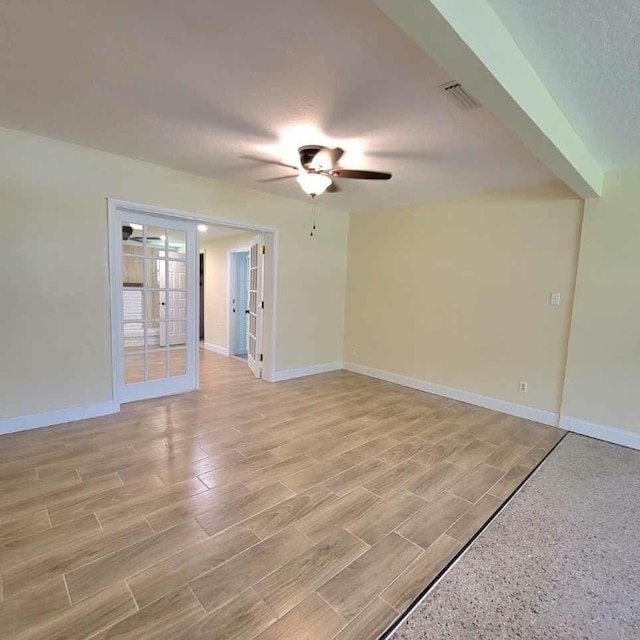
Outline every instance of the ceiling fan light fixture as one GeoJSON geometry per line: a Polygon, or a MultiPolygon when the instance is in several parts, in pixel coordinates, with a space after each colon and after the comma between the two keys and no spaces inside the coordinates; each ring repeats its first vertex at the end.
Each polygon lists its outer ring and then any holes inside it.
{"type": "Polygon", "coordinates": [[[299,176],[296,179],[303,191],[312,197],[320,195],[325,192],[328,187],[332,184],[332,179],[328,176],[320,173],[310,172],[301,172],[299,176]]]}

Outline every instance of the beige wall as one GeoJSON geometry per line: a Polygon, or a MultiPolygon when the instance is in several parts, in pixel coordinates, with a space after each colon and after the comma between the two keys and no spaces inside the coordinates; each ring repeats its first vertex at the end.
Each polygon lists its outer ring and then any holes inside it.
{"type": "Polygon", "coordinates": [[[583,202],[559,182],[532,189],[509,190],[467,199],[424,204],[389,210],[350,214],[350,225],[344,360],[357,364],[548,411],[559,412],[576,268],[583,202]],[[561,292],[563,304],[551,307],[549,299],[551,292],[561,292]],[[519,393],[518,384],[520,380],[529,382],[529,393],[519,393]]]}
{"type": "Polygon", "coordinates": [[[609,173],[606,177],[604,195],[600,200],[586,200],[577,283],[562,414],[589,422],[640,433],[640,170],[609,173]]]}
{"type": "Polygon", "coordinates": [[[205,342],[228,349],[229,313],[229,252],[235,250],[248,249],[250,243],[255,234],[251,233],[219,238],[200,244],[205,253],[205,342]]]}
{"type": "Polygon", "coordinates": [[[106,197],[111,197],[278,228],[280,267],[278,273],[276,370],[284,370],[341,360],[342,353],[348,216],[341,211],[320,210],[320,230],[314,238],[309,238],[309,206],[304,203],[274,196],[146,163],[7,129],[0,129],[0,232],[4,241],[0,257],[0,298],[3,311],[0,315],[0,417],[23,415],[107,401],[112,398],[111,379],[106,197]]]}

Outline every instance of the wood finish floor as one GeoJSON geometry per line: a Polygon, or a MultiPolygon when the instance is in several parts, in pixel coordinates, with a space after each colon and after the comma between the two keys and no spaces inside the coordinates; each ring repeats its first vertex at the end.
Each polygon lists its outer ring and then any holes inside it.
{"type": "Polygon", "coordinates": [[[466,543],[565,433],[560,430],[342,371],[275,384],[254,380],[243,362],[202,351],[201,392],[125,405],[121,414],[0,437],[0,637],[14,640],[131,639],[290,639],[337,640],[377,638],[466,543]]]}

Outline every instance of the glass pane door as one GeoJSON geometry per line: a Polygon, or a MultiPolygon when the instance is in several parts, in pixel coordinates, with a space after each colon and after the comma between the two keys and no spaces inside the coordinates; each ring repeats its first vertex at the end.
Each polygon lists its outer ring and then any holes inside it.
{"type": "Polygon", "coordinates": [[[195,223],[138,213],[119,211],[117,227],[121,232],[119,239],[120,268],[117,281],[121,284],[121,307],[118,315],[121,362],[120,398],[123,402],[196,389],[196,343],[195,322],[197,301],[195,275],[197,253],[195,223]]]}

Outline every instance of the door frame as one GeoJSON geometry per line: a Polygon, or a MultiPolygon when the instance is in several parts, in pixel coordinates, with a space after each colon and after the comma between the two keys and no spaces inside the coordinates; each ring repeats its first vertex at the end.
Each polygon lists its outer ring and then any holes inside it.
{"type": "Polygon", "coordinates": [[[236,335],[233,308],[233,302],[236,285],[236,254],[245,253],[249,253],[249,247],[244,248],[239,248],[228,250],[228,303],[229,307],[228,336],[228,355],[232,358],[235,354],[231,352],[235,350],[235,341],[236,335]]]}
{"type": "MultiPolygon", "coordinates": [[[[263,233],[267,256],[264,269],[266,307],[263,314],[263,346],[264,358],[261,377],[267,382],[276,382],[276,339],[277,317],[276,309],[278,274],[278,260],[279,230],[273,227],[247,223],[230,219],[213,216],[113,198],[106,198],[107,212],[109,259],[109,289],[111,332],[112,397],[118,411],[120,403],[119,390],[120,363],[115,352],[119,339],[120,328],[117,322],[117,309],[114,302],[118,290],[117,285],[116,262],[117,251],[116,242],[121,242],[121,232],[116,221],[116,210],[134,213],[155,215],[167,218],[228,227],[241,231],[263,233]]],[[[196,388],[199,389],[199,340],[196,341],[196,388]]],[[[195,317],[199,318],[199,296],[196,296],[196,310],[195,317]]],[[[200,252],[199,238],[196,232],[196,257],[200,252]]]]}
{"type": "Polygon", "coordinates": [[[151,213],[116,207],[111,213],[109,234],[110,242],[110,273],[112,356],[112,368],[114,399],[118,404],[145,399],[161,397],[194,390],[198,388],[198,352],[197,327],[198,299],[196,293],[198,239],[195,224],[189,221],[151,213]],[[122,292],[126,290],[122,285],[122,224],[125,220],[133,223],[165,225],[182,230],[185,234],[187,244],[186,251],[186,292],[187,300],[185,330],[186,346],[186,367],[185,374],[172,377],[167,372],[167,377],[130,384],[126,384],[124,371],[125,359],[125,344],[122,336],[123,316],[123,299],[122,292]]]}

